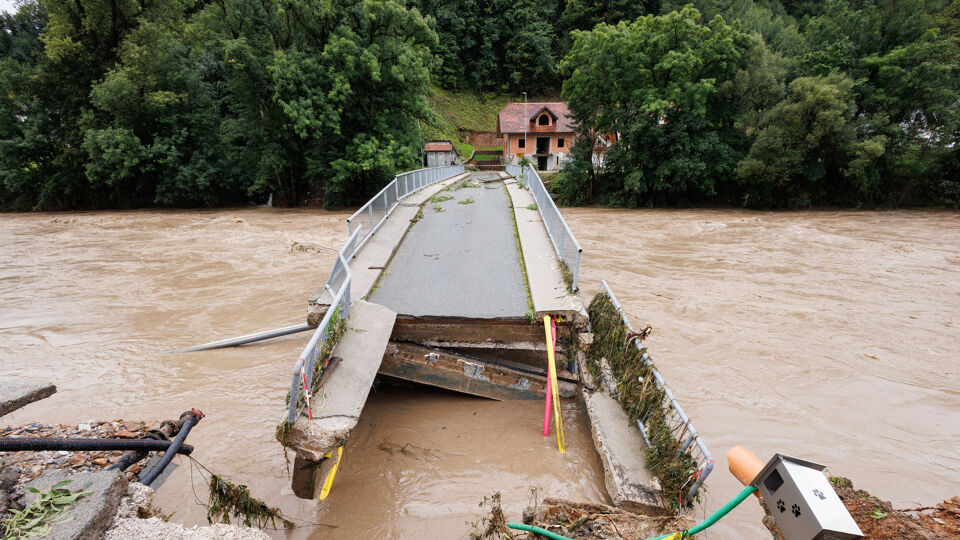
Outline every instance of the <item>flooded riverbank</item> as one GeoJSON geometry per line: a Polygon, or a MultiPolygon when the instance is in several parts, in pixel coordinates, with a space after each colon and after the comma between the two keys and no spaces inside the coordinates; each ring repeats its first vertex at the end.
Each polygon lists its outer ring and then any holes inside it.
{"type": "MultiPolygon", "coordinates": [[[[573,450],[563,459],[537,434],[538,408],[534,403],[505,404],[431,391],[376,390],[347,449],[334,496],[323,503],[297,500],[290,491],[283,450],[272,438],[289,384],[290,370],[307,336],[290,336],[262,345],[182,355],[161,355],[161,351],[303,321],[307,296],[323,282],[345,234],[347,212],[259,209],[182,212],[125,212],[0,215],[0,361],[6,376],[49,379],[59,386],[55,396],[2,419],[5,425],[35,420],[60,424],[103,418],[162,419],[194,406],[209,415],[189,436],[199,460],[283,510],[308,525],[277,537],[425,536],[458,537],[477,514],[481,498],[500,488],[510,518],[519,517],[531,484],[544,488],[543,494],[602,501],[602,473],[575,405],[567,408],[564,421],[573,450]],[[412,455],[389,448],[415,445],[412,455]]],[[[820,461],[898,506],[935,502],[954,495],[960,482],[960,424],[960,381],[956,314],[960,312],[960,215],[952,212],[830,212],[644,211],[565,208],[564,213],[584,249],[580,286],[587,301],[605,277],[635,323],[650,322],[656,329],[648,344],[655,361],[718,459],[706,507],[710,512],[738,489],[722,457],[728,447],[742,443],[764,459],[777,450],[820,461]]],[[[158,504],[184,523],[204,523],[204,510],[194,503],[189,461],[159,491],[158,504]]],[[[762,537],[756,503],[745,505],[715,527],[717,538],[762,537]]],[[[206,500],[205,486],[193,471],[199,499],[206,500]]]]}

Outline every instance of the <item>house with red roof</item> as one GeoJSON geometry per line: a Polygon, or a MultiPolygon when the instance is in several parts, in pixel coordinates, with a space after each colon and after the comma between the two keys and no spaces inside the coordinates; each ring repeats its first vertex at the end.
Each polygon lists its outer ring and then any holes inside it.
{"type": "Polygon", "coordinates": [[[505,163],[515,163],[525,155],[540,171],[556,171],[567,156],[574,139],[573,123],[566,104],[562,102],[514,102],[508,104],[499,112],[497,124],[497,135],[504,138],[503,152],[505,163]]]}
{"type": "Polygon", "coordinates": [[[459,163],[459,155],[453,143],[449,140],[438,140],[434,141],[426,141],[424,148],[424,165],[428,167],[440,167],[450,165],[454,165],[459,163]]]}

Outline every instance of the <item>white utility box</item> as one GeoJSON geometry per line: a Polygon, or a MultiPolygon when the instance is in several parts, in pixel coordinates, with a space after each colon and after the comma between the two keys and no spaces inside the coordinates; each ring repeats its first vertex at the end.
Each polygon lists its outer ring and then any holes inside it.
{"type": "Polygon", "coordinates": [[[765,505],[773,516],[785,540],[838,540],[859,539],[863,537],[862,532],[823,473],[825,466],[777,453],[754,479],[751,485],[757,488],[765,505]]]}

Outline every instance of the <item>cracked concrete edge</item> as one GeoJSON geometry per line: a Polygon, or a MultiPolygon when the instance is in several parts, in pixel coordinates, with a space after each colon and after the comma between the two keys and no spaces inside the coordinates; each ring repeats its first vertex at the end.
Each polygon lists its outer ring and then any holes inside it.
{"type": "MultiPolygon", "coordinates": [[[[54,526],[47,538],[54,540],[99,540],[112,523],[122,497],[126,493],[128,482],[121,471],[107,470],[71,473],[65,470],[57,470],[42,475],[29,483],[26,487],[35,488],[42,493],[50,490],[52,486],[61,481],[70,480],[70,484],[63,487],[72,491],[89,490],[93,493],[79,499],[66,515],[69,519],[54,526]]],[[[25,499],[25,504],[30,505],[41,495],[27,491],[25,499]]]]}
{"type": "Polygon", "coordinates": [[[587,328],[588,318],[585,307],[578,294],[568,292],[552,242],[544,225],[538,209],[532,217],[527,206],[535,201],[529,190],[520,188],[515,179],[503,181],[511,200],[511,204],[517,226],[517,232],[520,239],[535,314],[538,320],[545,315],[559,315],[568,320],[575,328],[583,330],[587,328]]]}
{"type": "Polygon", "coordinates": [[[2,380],[0,383],[0,417],[19,409],[29,404],[46,398],[56,393],[57,389],[55,385],[51,383],[44,383],[33,381],[2,380]]]}
{"type": "MultiPolygon", "coordinates": [[[[608,495],[615,506],[636,513],[654,515],[668,514],[669,510],[664,506],[659,482],[651,475],[648,485],[630,479],[631,473],[612,449],[608,438],[614,435],[605,432],[601,427],[600,411],[592,398],[594,394],[585,388],[581,388],[581,397],[590,421],[592,437],[604,471],[604,482],[608,495]]],[[[637,451],[644,451],[641,444],[637,451]]]]}
{"type": "Polygon", "coordinates": [[[326,453],[341,445],[348,437],[358,422],[360,417],[344,416],[321,418],[315,418],[313,422],[305,416],[301,416],[295,424],[290,428],[284,445],[295,450],[298,456],[311,461],[320,461],[326,453]],[[323,418],[322,426],[317,422],[323,418]]]}

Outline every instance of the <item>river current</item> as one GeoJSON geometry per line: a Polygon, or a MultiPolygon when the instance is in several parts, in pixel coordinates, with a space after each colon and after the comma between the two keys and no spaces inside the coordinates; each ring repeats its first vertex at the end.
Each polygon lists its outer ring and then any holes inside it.
{"type": "MultiPolygon", "coordinates": [[[[59,393],[2,419],[4,426],[29,422],[70,423],[112,419],[161,420],[195,407],[208,415],[190,435],[197,460],[281,509],[301,525],[293,531],[270,533],[277,538],[462,537],[479,515],[482,498],[500,490],[508,519],[515,519],[535,495],[604,502],[602,471],[579,408],[571,402],[563,414],[569,450],[563,457],[538,431],[542,404],[495,402],[431,390],[376,387],[351,440],[330,499],[323,502],[298,500],[289,488],[286,456],[272,437],[305,333],[247,347],[178,355],[161,354],[171,349],[303,321],[307,297],[323,282],[346,233],[346,211],[248,209],[179,212],[157,211],[0,215],[0,363],[4,376],[52,380],[59,393]]],[[[776,451],[819,462],[899,507],[930,504],[955,495],[960,481],[960,319],[960,213],[943,211],[837,212],[653,211],[586,208],[562,211],[584,249],[580,288],[587,303],[605,278],[635,324],[650,323],[655,331],[646,343],[656,363],[715,456],[716,466],[698,519],[724,502],[740,488],[726,469],[725,450],[740,443],[765,460],[776,451]]],[[[158,493],[156,504],[186,524],[204,524],[206,488],[199,471],[184,459],[158,493]]],[[[761,538],[760,508],[752,499],[710,530],[712,538],[761,538]]]]}

